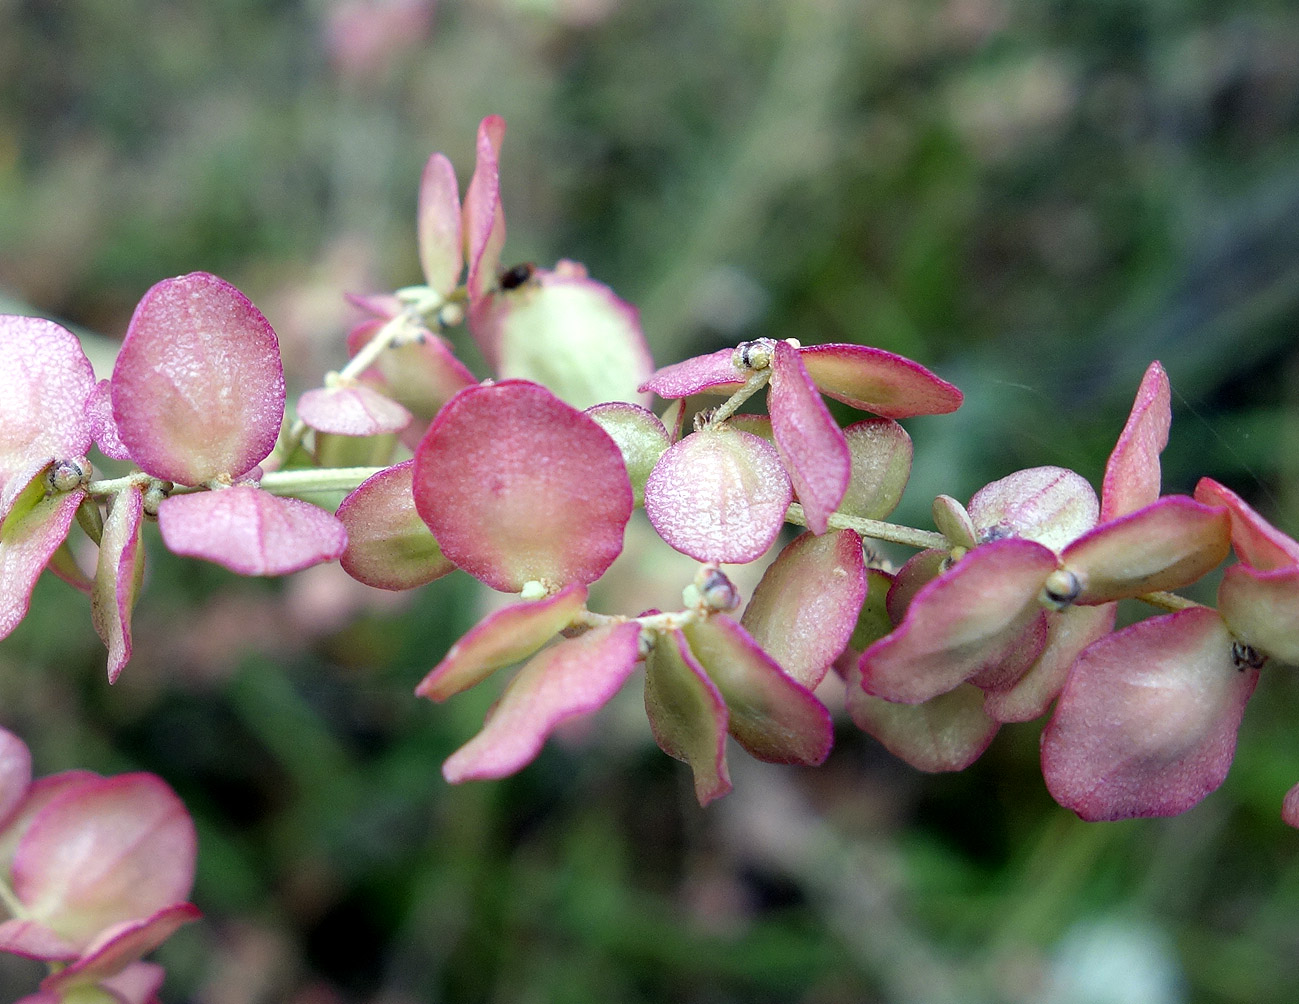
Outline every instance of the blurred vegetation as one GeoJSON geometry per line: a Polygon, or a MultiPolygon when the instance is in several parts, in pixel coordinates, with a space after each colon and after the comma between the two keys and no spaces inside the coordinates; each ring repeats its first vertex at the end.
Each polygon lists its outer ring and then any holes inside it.
{"type": "MultiPolygon", "coordinates": [[[[1164,484],[1185,492],[1202,473],[1226,480],[1292,533],[1299,521],[1299,9],[1281,0],[484,0],[263,3],[245,0],[0,1],[0,295],[116,339],[142,292],[161,277],[203,268],[235,281],[275,323],[299,390],[339,363],[349,314],[338,293],[392,288],[418,279],[413,232],[414,186],[429,151],[446,151],[467,181],[477,120],[496,111],[509,121],[502,172],[511,261],[577,258],[640,308],[657,360],[665,363],[758,334],[868,343],[913,356],[966,390],[958,415],[912,423],[917,469],[900,518],[925,526],[933,493],[963,496],[1018,467],[1061,463],[1097,481],[1144,366],[1161,358],[1176,393],[1164,484]]],[[[552,743],[533,767],[501,784],[446,787],[437,766],[479,726],[490,692],[433,707],[409,690],[477,615],[481,599],[459,575],[405,597],[377,596],[327,568],[268,584],[173,560],[151,545],[151,578],[137,613],[137,658],[112,690],[81,597],[43,580],[26,623],[0,646],[0,720],[32,744],[39,769],[156,770],[179,790],[202,833],[198,900],[208,918],[167,945],[165,1001],[201,1004],[485,1002],[1249,1002],[1289,1004],[1299,983],[1299,839],[1278,821],[1281,796],[1299,777],[1299,684],[1284,666],[1264,675],[1227,785],[1183,818],[1088,826],[1049,802],[1036,769],[1037,725],[1007,727],[981,762],[960,776],[919,776],[844,722],[828,765],[801,773],[734,762],[735,793],[705,812],[694,806],[687,771],[652,748],[634,686],[585,733],[552,743]]],[[[0,966],[0,998],[31,988],[32,968],[9,959],[0,966]]]]}

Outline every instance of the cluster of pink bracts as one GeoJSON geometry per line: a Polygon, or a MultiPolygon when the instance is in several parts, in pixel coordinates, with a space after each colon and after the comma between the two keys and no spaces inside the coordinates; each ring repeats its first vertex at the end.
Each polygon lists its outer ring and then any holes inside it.
{"type": "MultiPolygon", "coordinates": [[[[172,552],[214,561],[242,574],[277,575],[336,558],[358,580],[385,589],[413,588],[458,568],[520,600],[484,618],[420,683],[416,692],[437,702],[521,662],[481,732],[445,763],[449,781],[500,777],[527,765],[559,723],[605,704],[643,663],[647,716],[659,746],[690,765],[701,804],[728,792],[726,736],[765,761],[820,764],[832,746],[832,717],[819,696],[839,680],[851,719],[921,770],[960,770],[980,755],[1002,723],[1052,716],[1042,735],[1042,770],[1053,797],[1088,820],[1183,812],[1224,780],[1246,700],[1265,661],[1299,662],[1299,547],[1217,482],[1202,480],[1193,496],[1162,496],[1159,460],[1171,423],[1168,380],[1157,362],[1146,373],[1097,493],[1078,473],[1053,467],[1017,471],[977,492],[966,506],[946,495],[934,500],[935,533],[882,522],[898,503],[911,471],[912,443],[897,419],[955,411],[961,392],[917,363],[875,348],[760,339],[654,371],[634,310],[574,263],[501,268],[505,231],[497,165],[505,123],[492,116],[479,129],[476,169],[461,201],[452,165],[435,153],[420,182],[418,233],[425,285],[353,300],[370,316],[348,337],[352,363],[297,400],[297,420],[286,426],[283,370],[272,326],[236,288],[205,272],[162,281],[142,298],[109,378],[98,382],[75,337],[49,320],[0,317],[0,638],[21,620],[44,567],[89,593],[114,680],[131,655],[130,618],[143,571],[142,522],[153,517],[172,552]],[[589,610],[587,590],[622,551],[625,528],[639,506],[664,542],[701,563],[680,610],[608,615],[589,610]],[[808,528],[774,558],[746,607],[720,566],[763,559],[789,522],[808,528]],[[444,334],[464,321],[496,376],[481,383],[455,356],[444,334]],[[1234,551],[1213,609],[1172,594],[1215,569],[1234,551]],[[93,575],[79,567],[65,542],[75,518],[99,546],[93,575]],[[920,552],[896,570],[863,548],[862,537],[915,545],[920,552]],[[1166,612],[1114,632],[1116,602],[1136,597],[1166,612]],[[86,456],[92,445],[130,472],[97,482],[86,456]],[[823,395],[874,416],[841,428],[823,395]],[[335,513],[296,497],[349,490],[335,513]],[[763,392],[766,414],[737,414],[745,400],[763,392]],[[655,396],[671,402],[661,417],[648,410],[655,396]],[[698,408],[700,395],[722,396],[722,405],[698,408]]],[[[192,914],[180,863],[163,892],[68,925],[79,904],[40,891],[45,834],[139,799],[167,812],[172,853],[193,863],[188,817],[156,779],[66,776],[0,788],[0,819],[8,819],[14,888],[3,948],[69,964],[46,982],[54,1001],[67,979],[104,978],[192,914]]],[[[135,963],[102,984],[125,1001],[148,996],[135,963]]],[[[9,744],[5,770],[20,778],[26,750],[9,744]]],[[[1299,795],[1289,794],[1283,818],[1299,826],[1299,795]]]]}

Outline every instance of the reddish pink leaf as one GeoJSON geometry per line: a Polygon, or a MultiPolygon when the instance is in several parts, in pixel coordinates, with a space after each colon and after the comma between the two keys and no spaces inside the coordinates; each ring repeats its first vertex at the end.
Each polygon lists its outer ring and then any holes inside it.
{"type": "Polygon", "coordinates": [[[573,583],[554,595],[540,600],[517,603],[489,615],[452,646],[440,663],[432,669],[415,689],[416,695],[440,702],[477,684],[497,670],[525,659],[537,652],[558,633],[572,624],[585,608],[588,593],[585,585],[573,583]]]}
{"type": "Polygon", "coordinates": [[[26,745],[19,737],[0,727],[0,831],[8,824],[9,818],[26,795],[32,780],[32,765],[30,753],[26,745]]]}
{"type": "Polygon", "coordinates": [[[648,397],[637,390],[654,368],[635,308],[618,298],[608,287],[585,276],[585,271],[562,261],[555,271],[536,269],[532,280],[516,288],[491,293],[476,310],[474,335],[499,377],[526,379],[542,384],[568,404],[583,409],[609,401],[648,403],[648,397]]]}
{"type": "Polygon", "coordinates": [[[1151,363],[1143,377],[1127,422],[1107,463],[1102,487],[1101,520],[1108,521],[1154,503],[1159,497],[1161,485],[1160,454],[1167,444],[1171,422],[1170,388],[1167,376],[1159,362],[1151,363]]]}
{"type": "Polygon", "coordinates": [[[129,452],[120,439],[112,412],[111,385],[108,379],[98,381],[93,392],[86,402],[85,413],[96,446],[105,456],[119,460],[131,460],[129,452]]]}
{"type": "Polygon", "coordinates": [[[205,559],[244,575],[279,576],[340,557],[347,545],[346,530],[337,518],[321,508],[297,499],[276,497],[251,485],[243,484],[219,490],[171,496],[159,506],[158,521],[163,541],[173,553],[205,559]]]}
{"type": "Polygon", "coordinates": [[[201,485],[221,475],[238,476],[248,472],[269,454],[279,434],[284,411],[285,389],[277,339],[269,323],[244,295],[221,278],[198,272],[157,283],[138,304],[117,359],[111,386],[113,410],[120,438],[137,464],[150,475],[185,485],[201,485]]]}
{"type": "Polygon", "coordinates": [[[1077,659],[1042,739],[1042,769],[1049,790],[1057,802],[1089,821],[1178,814],[1192,807],[1223,782],[1231,762],[1244,706],[1258,679],[1257,669],[1237,668],[1232,659],[1232,639],[1215,610],[1193,608],[1141,621],[1095,642],[1077,659]]]}
{"type": "Polygon", "coordinates": [[[919,704],[894,703],[868,694],[862,689],[859,672],[854,666],[847,679],[847,709],[855,724],[880,742],[891,753],[917,769],[928,772],[962,771],[982,755],[1000,728],[1000,724],[985,713],[983,692],[970,684],[964,684],[919,704]]]}
{"type": "Polygon", "coordinates": [[[1230,513],[1232,546],[1241,561],[1260,570],[1271,570],[1299,565],[1299,543],[1275,528],[1234,492],[1210,478],[1202,478],[1197,484],[1194,494],[1196,500],[1207,505],[1226,507],[1230,513]]]}
{"type": "Polygon", "coordinates": [[[658,534],[675,549],[701,561],[744,563],[760,557],[771,545],[783,525],[792,494],[788,477],[775,449],[755,435],[722,427],[689,434],[665,452],[651,473],[645,488],[645,511],[658,534]]]}
{"type": "Polygon", "coordinates": [[[735,620],[720,614],[684,627],[685,636],[696,660],[704,668],[727,704],[730,734],[755,758],[769,762],[811,765],[823,763],[834,741],[829,711],[806,688],[784,673],[735,620]]]}
{"type": "Polygon", "coordinates": [[[67,787],[45,804],[22,836],[13,863],[13,889],[32,917],[85,948],[112,924],[144,918],[185,901],[193,885],[196,848],[195,828],[184,806],[166,784],[152,774],[128,774],[67,787]]]}
{"type": "Polygon", "coordinates": [[[972,549],[949,570],[917,591],[896,630],[867,649],[860,660],[865,691],[891,701],[913,704],[924,702],[995,666],[1020,648],[1021,637],[1042,612],[1037,599],[1045,578],[1056,566],[1056,555],[1038,543],[1018,538],[1007,538],[972,549]]]}
{"type": "Polygon", "coordinates": [[[340,564],[348,574],[365,584],[384,589],[401,590],[425,584],[451,572],[456,567],[442,553],[438,543],[416,510],[412,492],[414,460],[410,460],[373,475],[345,498],[335,514],[347,532],[347,546],[340,558],[340,564]]]}
{"type": "Polygon", "coordinates": [[[654,738],[664,753],[691,765],[697,799],[702,807],[731,790],[726,758],[728,712],[721,694],[692,654],[681,631],[659,634],[646,661],[645,705],[654,738]]]}
{"type": "Polygon", "coordinates": [[[1045,612],[1047,634],[1045,646],[1032,666],[1010,688],[986,692],[984,707],[990,717],[1002,723],[1029,721],[1044,715],[1063,687],[1071,666],[1084,648],[1113,630],[1118,604],[1109,603],[1095,606],[1071,606],[1059,611],[1051,610],[1045,612]]]}
{"type": "Polygon", "coordinates": [[[408,410],[384,394],[364,385],[316,388],[302,394],[297,403],[297,415],[307,426],[321,432],[349,436],[370,436],[399,431],[411,422],[412,416],[408,410]]]}
{"type": "Polygon", "coordinates": [[[1165,496],[1152,505],[1099,526],[1068,546],[1061,555],[1063,567],[1078,577],[1082,590],[1075,601],[1090,604],[1135,597],[1147,592],[1177,589],[1195,581],[1217,566],[1229,554],[1229,518],[1223,509],[1206,506],[1186,496],[1165,496]]]}
{"type": "Polygon", "coordinates": [[[968,512],[982,539],[995,539],[1006,536],[1022,537],[1036,541],[1057,552],[1095,526],[1098,518],[1099,506],[1094,490],[1086,480],[1071,470],[1050,466],[1017,471],[980,489],[970,500],[968,512]]]}
{"type": "Polygon", "coordinates": [[[46,496],[39,478],[17,497],[0,527],[0,638],[7,636],[21,622],[29,607],[31,594],[40,573],[67,536],[78,506],[86,496],[83,490],[46,496]]]}
{"type": "Polygon", "coordinates": [[[445,296],[455,288],[464,265],[464,243],[458,185],[454,169],[449,160],[441,153],[434,153],[427,162],[422,174],[418,199],[417,231],[420,262],[427,285],[445,296]]]}
{"type": "Polygon", "coordinates": [[[635,505],[643,505],[644,486],[657,461],[672,443],[665,426],[653,413],[638,405],[624,402],[608,402],[587,409],[585,413],[604,429],[619,447],[632,484],[635,505]]]}
{"type": "Polygon", "coordinates": [[[763,651],[776,660],[785,672],[808,689],[815,689],[852,636],[867,589],[861,539],[853,530],[844,530],[818,537],[806,532],[790,543],[767,569],[752,596],[740,622],[763,651]]]}
{"type": "Polygon", "coordinates": [[[800,361],[800,352],[785,341],[776,341],[771,365],[772,373],[768,394],[768,403],[775,441],[795,492],[803,507],[809,529],[818,535],[826,532],[828,516],[836,510],[845,493],[851,473],[851,457],[843,434],[833,419],[800,361]]]}
{"type": "Polygon", "coordinates": [[[493,115],[483,119],[478,128],[475,170],[466,192],[463,210],[463,228],[468,266],[467,286],[471,304],[482,298],[495,280],[506,232],[499,180],[499,154],[505,131],[505,122],[501,117],[493,115]]]}
{"type": "MultiPolygon", "coordinates": [[[[84,983],[106,980],[122,972],[161,944],[181,927],[200,918],[202,913],[190,903],[175,903],[149,916],[130,920],[108,927],[82,952],[80,957],[65,969],[46,978],[41,985],[44,990],[62,990],[84,983]]],[[[147,973],[141,972],[137,977],[144,977],[147,973]]]]}
{"type": "Polygon", "coordinates": [[[885,417],[894,419],[926,414],[943,414],[952,412],[960,406],[963,396],[959,390],[914,361],[877,348],[850,344],[826,344],[805,347],[799,350],[802,362],[813,382],[820,392],[857,408],[885,417]]]}
{"type": "Polygon", "coordinates": [[[101,778],[95,773],[82,770],[70,770],[47,776],[33,781],[27,790],[25,797],[0,831],[0,875],[8,875],[19,841],[44,806],[64,792],[78,786],[98,782],[101,778]]]}
{"type": "Polygon", "coordinates": [[[97,632],[108,648],[108,677],[110,684],[115,682],[131,654],[131,615],[143,574],[144,552],[140,536],[140,523],[143,513],[143,495],[139,489],[128,489],[114,495],[104,525],[91,600],[92,621],[97,632]]]}
{"type": "Polygon", "coordinates": [[[4,519],[17,496],[37,474],[53,460],[70,460],[84,456],[91,443],[90,424],[83,411],[95,387],[94,373],[76,337],[56,323],[37,318],[0,315],[0,349],[6,358],[0,370],[0,522],[4,519]]]}
{"type": "Polygon", "coordinates": [[[568,719],[595,711],[609,701],[636,668],[640,627],[635,621],[596,628],[543,650],[526,663],[489,713],[482,731],[447,760],[442,771],[448,782],[495,779],[512,774],[533,760],[551,731],[568,719]]]}
{"type": "Polygon", "coordinates": [[[598,579],[621,551],[624,528],[632,513],[632,488],[617,444],[590,418],[558,400],[547,389],[521,380],[464,389],[444,408],[415,453],[414,504],[452,562],[495,589],[518,593],[529,580],[555,586],[598,579]]]}
{"type": "Polygon", "coordinates": [[[1291,664],[1299,664],[1299,566],[1261,571],[1242,563],[1227,568],[1218,591],[1219,612],[1235,636],[1261,653],[1291,664]]]}
{"type": "Polygon", "coordinates": [[[727,348],[702,356],[694,357],[659,369],[639,387],[641,391],[653,393],[664,399],[677,399],[700,393],[728,395],[739,389],[744,383],[745,374],[733,364],[734,349],[727,348]]]}

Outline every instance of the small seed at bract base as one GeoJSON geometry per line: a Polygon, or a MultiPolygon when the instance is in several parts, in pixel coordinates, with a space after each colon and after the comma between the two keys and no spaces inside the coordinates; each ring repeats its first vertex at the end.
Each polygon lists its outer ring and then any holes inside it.
{"type": "Polygon", "coordinates": [[[499,281],[500,289],[509,291],[518,288],[530,280],[534,273],[534,264],[525,262],[516,265],[507,270],[501,277],[499,281]]]}

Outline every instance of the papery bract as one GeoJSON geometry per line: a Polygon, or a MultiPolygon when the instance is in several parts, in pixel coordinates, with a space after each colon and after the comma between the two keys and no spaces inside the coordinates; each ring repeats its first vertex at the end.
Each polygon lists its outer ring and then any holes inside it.
{"type": "Polygon", "coordinates": [[[131,654],[131,615],[143,574],[144,550],[140,535],[140,526],[143,513],[143,495],[139,489],[129,488],[113,496],[103,529],[92,595],[92,620],[96,630],[108,649],[108,676],[110,684],[115,682],[131,654]]]}
{"type": "Polygon", "coordinates": [[[902,426],[892,419],[876,418],[852,424],[842,429],[851,459],[850,479],[837,509],[841,514],[864,519],[883,519],[897,507],[909,478],[913,457],[913,446],[910,438],[902,426]]]}
{"type": "Polygon", "coordinates": [[[1223,782],[1231,762],[1244,706],[1258,679],[1258,670],[1234,663],[1231,636],[1214,610],[1193,608],[1141,621],[1093,643],[1077,660],[1063,689],[1055,713],[1042,736],[1042,767],[1049,791],[1058,802],[1088,820],[1173,815],[1189,809],[1223,782]]]}
{"type": "Polygon", "coordinates": [[[7,636],[21,621],[29,608],[31,593],[42,570],[66,537],[85,492],[81,490],[46,497],[42,484],[37,480],[13,500],[11,507],[0,526],[0,638],[7,636]]]}
{"type": "Polygon", "coordinates": [[[770,547],[783,525],[792,494],[789,479],[775,450],[758,436],[724,427],[703,430],[684,437],[662,455],[645,484],[645,511],[656,531],[674,548],[701,561],[743,563],[757,559],[770,547]]]}
{"type": "Polygon", "coordinates": [[[497,590],[518,593],[529,580],[556,586],[596,580],[622,549],[623,532],[633,509],[632,488],[618,447],[595,421],[560,401],[542,386],[524,381],[506,381],[464,390],[441,411],[415,455],[414,496],[416,507],[451,562],[497,590]]]}
{"type": "Polygon", "coordinates": [[[814,765],[824,762],[834,740],[829,712],[806,688],[785,673],[737,622],[724,615],[718,615],[684,626],[683,631],[693,655],[709,676],[727,704],[729,733],[755,758],[769,762],[814,765]]]}
{"type": "Polygon", "coordinates": [[[1155,502],[1159,496],[1161,485],[1159,455],[1167,444],[1171,422],[1170,389],[1167,376],[1160,363],[1155,360],[1147,369],[1140,384],[1127,422],[1108,461],[1102,486],[1101,521],[1107,521],[1142,508],[1155,502]]]}
{"type": "Polygon", "coordinates": [[[130,323],[113,372],[111,394],[118,436],[142,470],[156,477],[186,485],[201,485],[221,475],[239,477],[268,456],[280,431],[285,399],[283,372],[276,336],[269,323],[245,296],[222,278],[198,272],[157,283],[141,300],[130,323]]]}
{"type": "Polygon", "coordinates": [[[854,666],[847,678],[847,709],[855,724],[880,742],[889,751],[915,768],[928,772],[960,771],[971,765],[987,749],[1001,725],[985,711],[985,693],[971,684],[965,683],[918,704],[903,704],[870,695],[861,688],[860,669],[854,666]]]}
{"type": "Polygon", "coordinates": [[[790,543],[767,569],[752,596],[740,622],[758,644],[788,674],[808,689],[815,689],[850,639],[867,590],[861,538],[850,529],[819,537],[807,532],[790,543]]]}
{"type": "Polygon", "coordinates": [[[646,661],[645,708],[655,740],[665,753],[690,765],[694,776],[695,793],[700,805],[706,805],[731,790],[726,757],[726,739],[729,719],[726,704],[717,687],[694,657],[684,636],[679,630],[659,634],[646,661]]]}
{"type": "Polygon", "coordinates": [[[337,518],[319,507],[297,499],[277,497],[246,483],[213,491],[175,495],[164,500],[158,510],[158,524],[163,541],[173,553],[210,560],[242,575],[275,576],[297,571],[317,563],[338,558],[346,548],[348,535],[337,518]]]}
{"type": "Polygon", "coordinates": [[[453,166],[444,155],[434,152],[426,163],[420,181],[417,216],[417,234],[420,262],[426,281],[431,288],[445,296],[455,288],[464,264],[464,238],[457,180],[453,166]]]}
{"type": "Polygon", "coordinates": [[[477,684],[498,669],[514,664],[534,654],[563,629],[569,627],[584,609],[588,593],[585,585],[573,583],[553,595],[539,600],[521,602],[493,612],[455,643],[439,663],[430,671],[416,688],[415,695],[440,701],[477,684]]]}
{"type": "Polygon", "coordinates": [[[575,638],[564,640],[541,651],[522,667],[489,713],[482,731],[445,761],[443,775],[450,783],[497,778],[512,774],[534,759],[548,735],[565,720],[597,710],[610,700],[634,669],[639,656],[640,624],[629,622],[594,628],[575,638]]]}
{"type": "Polygon", "coordinates": [[[392,399],[365,385],[316,388],[303,393],[297,403],[298,416],[307,426],[321,432],[352,436],[369,436],[399,431],[411,422],[412,416],[408,410],[392,399]]]}
{"type": "Polygon", "coordinates": [[[643,505],[645,483],[658,460],[672,443],[664,424],[651,412],[641,406],[624,402],[614,401],[600,404],[587,409],[585,413],[604,429],[619,447],[632,485],[635,505],[643,505]]]}
{"type": "Polygon", "coordinates": [[[335,514],[347,532],[347,545],[340,557],[340,564],[349,575],[370,586],[393,590],[409,589],[434,580],[453,571],[456,566],[443,555],[440,546],[416,510],[413,497],[414,460],[410,460],[376,473],[351,492],[340,505],[335,514]]]}

